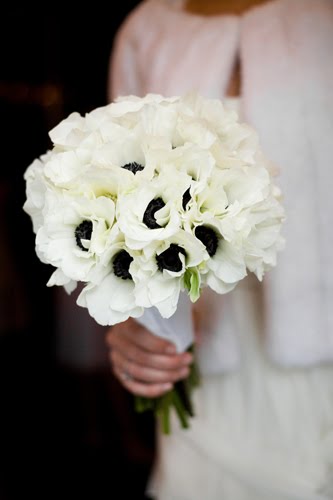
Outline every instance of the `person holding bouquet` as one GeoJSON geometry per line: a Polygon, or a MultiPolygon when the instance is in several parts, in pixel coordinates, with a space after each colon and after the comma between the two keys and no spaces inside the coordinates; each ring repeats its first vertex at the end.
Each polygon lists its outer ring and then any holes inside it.
{"type": "MultiPolygon", "coordinates": [[[[159,433],[157,458],[150,487],[151,492],[159,500],[222,499],[229,500],[327,500],[333,497],[333,320],[332,305],[333,275],[330,255],[333,242],[332,162],[333,71],[330,61],[333,44],[333,4],[331,0],[296,0],[195,2],[182,3],[157,0],[145,0],[132,12],[118,33],[110,71],[110,95],[112,99],[120,95],[144,95],[149,91],[171,96],[194,89],[206,96],[220,98],[257,129],[264,151],[276,169],[287,215],[284,231],[286,247],[279,257],[278,265],[260,283],[250,274],[229,294],[221,296],[206,288],[192,310],[197,340],[196,355],[201,374],[201,384],[194,393],[196,413],[189,429],[182,430],[175,419],[170,436],[159,433]]],[[[156,397],[167,393],[174,384],[188,376],[194,355],[188,352],[178,353],[173,343],[157,337],[133,318],[111,328],[107,335],[113,370],[125,388],[137,396],[156,397]]]]}

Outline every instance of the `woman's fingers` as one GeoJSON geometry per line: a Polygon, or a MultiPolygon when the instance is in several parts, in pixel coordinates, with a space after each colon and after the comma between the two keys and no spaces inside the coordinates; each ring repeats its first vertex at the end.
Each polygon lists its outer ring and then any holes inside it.
{"type": "Polygon", "coordinates": [[[192,361],[192,355],[189,353],[183,353],[171,355],[155,354],[145,350],[141,347],[134,343],[127,336],[119,334],[113,337],[108,343],[112,353],[117,352],[121,352],[123,356],[131,362],[134,362],[141,365],[162,370],[176,370],[189,365],[192,361]]]}
{"type": "Polygon", "coordinates": [[[185,365],[181,365],[175,369],[171,369],[153,368],[150,366],[138,364],[135,360],[130,360],[119,351],[113,350],[111,353],[111,359],[113,367],[121,374],[125,374],[129,377],[138,381],[149,383],[171,383],[189,376],[189,367],[185,365]]]}
{"type": "Polygon", "coordinates": [[[144,328],[132,321],[126,328],[124,324],[111,328],[107,334],[106,340],[109,347],[112,351],[116,350],[121,352],[123,356],[129,360],[148,367],[166,370],[175,370],[189,365],[193,360],[191,353],[179,353],[169,354],[165,353],[165,345],[168,347],[174,346],[170,342],[159,339],[144,328]],[[162,341],[162,343],[156,342],[156,339],[162,341]]]}
{"type": "Polygon", "coordinates": [[[149,384],[129,378],[124,378],[124,374],[119,371],[119,369],[115,368],[114,372],[116,376],[127,390],[135,395],[144,397],[151,398],[157,397],[162,395],[166,392],[172,389],[172,383],[149,384]]]}

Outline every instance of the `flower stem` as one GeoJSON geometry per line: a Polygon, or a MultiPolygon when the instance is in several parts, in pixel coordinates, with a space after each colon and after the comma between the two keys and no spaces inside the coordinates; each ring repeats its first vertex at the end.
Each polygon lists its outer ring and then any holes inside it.
{"type": "MultiPolygon", "coordinates": [[[[190,366],[190,373],[187,379],[176,382],[173,388],[165,394],[156,398],[147,398],[139,396],[135,396],[135,410],[140,413],[148,410],[152,411],[160,418],[162,431],[165,434],[170,434],[171,430],[170,421],[170,414],[172,406],[175,410],[182,428],[189,428],[189,422],[188,418],[194,416],[194,411],[191,399],[191,395],[194,388],[199,385],[200,379],[198,368],[195,362],[190,366]]],[[[193,353],[193,345],[187,350],[193,353]]]]}
{"type": "Polygon", "coordinates": [[[182,399],[178,393],[176,389],[172,391],[173,399],[173,403],[180,421],[182,428],[188,428],[189,426],[187,418],[187,412],[182,399]]]}
{"type": "Polygon", "coordinates": [[[184,409],[188,415],[192,417],[194,416],[194,412],[192,403],[190,397],[190,388],[187,384],[188,380],[181,380],[177,382],[176,382],[174,386],[174,389],[177,396],[181,401],[184,408],[184,409]]]}
{"type": "Polygon", "coordinates": [[[160,416],[161,420],[162,430],[164,434],[170,434],[170,415],[171,399],[172,391],[168,392],[164,397],[159,398],[160,402],[160,416]]]}

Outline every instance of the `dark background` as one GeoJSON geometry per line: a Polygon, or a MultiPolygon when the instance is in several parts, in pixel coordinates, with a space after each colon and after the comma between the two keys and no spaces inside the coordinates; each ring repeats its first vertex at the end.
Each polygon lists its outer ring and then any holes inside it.
{"type": "Polygon", "coordinates": [[[83,369],[63,363],[57,356],[55,291],[45,286],[52,270],[39,261],[35,254],[31,221],[22,209],[25,198],[24,171],[30,163],[50,146],[47,132],[63,118],[73,111],[84,113],[107,103],[107,82],[109,59],[116,30],[127,14],[139,1],[117,2],[117,13],[110,1],[106,9],[95,2],[86,8],[82,5],[75,11],[52,4],[52,8],[28,6],[20,7],[2,7],[0,37],[1,56],[0,97],[2,127],[0,183],[0,382],[0,500],[31,498],[90,498],[95,499],[129,498],[136,499],[145,498],[144,491],[154,453],[153,421],[150,415],[133,415],[131,396],[124,391],[113,377],[107,362],[98,367],[83,369]]]}

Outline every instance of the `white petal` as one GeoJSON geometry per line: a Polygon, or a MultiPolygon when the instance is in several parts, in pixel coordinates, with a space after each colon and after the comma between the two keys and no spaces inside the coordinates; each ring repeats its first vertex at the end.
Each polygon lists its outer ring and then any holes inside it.
{"type": "Polygon", "coordinates": [[[235,283],[242,279],[246,276],[246,268],[244,258],[240,252],[236,250],[234,246],[225,241],[223,241],[218,249],[216,253],[208,263],[211,270],[215,273],[217,277],[225,283],[235,283]]]}
{"type": "Polygon", "coordinates": [[[77,282],[65,275],[61,269],[56,269],[52,275],[51,276],[47,284],[48,287],[55,286],[53,285],[60,286],[64,286],[65,289],[68,294],[71,294],[73,290],[77,287],[77,282]]]}
{"type": "Polygon", "coordinates": [[[88,286],[82,291],[77,300],[77,304],[83,307],[87,307],[90,315],[101,325],[112,325],[124,321],[130,317],[139,317],[143,312],[142,308],[136,306],[133,292],[135,287],[131,280],[123,280],[114,276],[113,274],[109,274],[99,286],[88,286]]]}
{"type": "Polygon", "coordinates": [[[79,113],[75,112],[70,114],[67,118],[63,120],[55,127],[48,133],[53,143],[59,145],[68,145],[67,139],[70,133],[74,130],[83,131],[85,124],[85,120],[79,113]]]}

